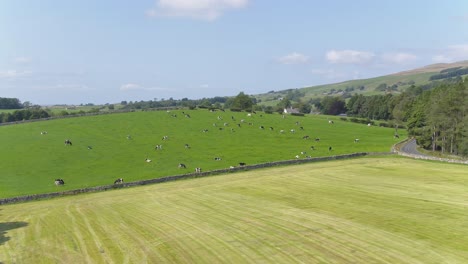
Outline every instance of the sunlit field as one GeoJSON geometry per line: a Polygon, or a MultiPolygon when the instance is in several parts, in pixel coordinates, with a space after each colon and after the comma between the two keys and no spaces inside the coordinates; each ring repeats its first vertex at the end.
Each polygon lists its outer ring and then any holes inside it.
{"type": "Polygon", "coordinates": [[[468,192],[466,165],[447,164],[394,157],[379,158],[362,158],[273,168],[89,194],[18,204],[2,206],[0,213],[0,261],[6,263],[400,263],[466,263],[468,259],[468,192]]]}
{"type": "MultiPolygon", "coordinates": [[[[5,126],[0,127],[0,198],[112,184],[116,178],[123,178],[126,182],[194,172],[198,166],[204,171],[236,166],[240,163],[253,164],[300,158],[328,156],[359,152],[388,152],[393,144],[397,142],[393,137],[394,129],[358,124],[339,120],[335,117],[309,115],[304,117],[257,113],[250,116],[244,112],[227,112],[202,110],[180,111],[159,111],[123,113],[61,119],[5,126]],[[55,186],[53,181],[59,177],[65,181],[65,186],[55,186]],[[72,146],[64,145],[65,139],[70,139],[72,146]],[[186,164],[186,169],[177,168],[179,163],[186,164]],[[162,149],[156,150],[155,145],[161,145],[162,149]],[[333,124],[328,123],[329,119],[334,120],[333,124]],[[355,143],[357,137],[359,142],[355,143]]],[[[403,138],[405,131],[400,131],[403,138]]]]}

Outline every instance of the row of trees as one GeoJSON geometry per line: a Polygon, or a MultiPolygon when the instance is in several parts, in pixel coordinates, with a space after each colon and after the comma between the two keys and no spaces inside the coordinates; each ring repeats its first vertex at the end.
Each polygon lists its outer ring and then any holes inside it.
{"type": "Polygon", "coordinates": [[[400,116],[395,115],[395,118],[400,118],[407,123],[409,133],[417,138],[418,144],[423,146],[424,148],[445,153],[468,156],[468,77],[464,81],[449,85],[443,85],[431,90],[425,91],[417,95],[408,96],[406,99],[401,101],[401,104],[396,106],[395,112],[401,112],[400,116]]]}
{"type": "Polygon", "coordinates": [[[12,122],[35,119],[46,118],[50,117],[50,113],[47,111],[43,109],[37,108],[31,108],[33,109],[29,109],[17,110],[11,113],[6,113],[4,112],[0,113],[0,123],[12,122]]]}
{"type": "Polygon", "coordinates": [[[6,98],[0,97],[0,109],[19,109],[23,108],[23,106],[18,98],[6,98]]]}

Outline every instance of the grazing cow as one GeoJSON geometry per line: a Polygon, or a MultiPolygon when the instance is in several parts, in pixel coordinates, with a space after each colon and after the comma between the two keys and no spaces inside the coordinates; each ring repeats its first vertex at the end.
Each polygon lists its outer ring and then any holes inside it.
{"type": "Polygon", "coordinates": [[[241,119],[240,122],[243,123],[246,121],[243,119],[241,119]]]}
{"type": "Polygon", "coordinates": [[[315,147],[313,146],[309,147],[313,150],[315,150],[315,147]]]}
{"type": "Polygon", "coordinates": [[[197,173],[201,173],[202,171],[202,169],[198,167],[195,169],[196,174],[197,173]]]}
{"type": "Polygon", "coordinates": [[[192,117],[188,114],[185,114],[186,119],[187,118],[191,118],[192,117]]]}
{"type": "Polygon", "coordinates": [[[68,139],[67,138],[64,142],[65,145],[69,145],[72,146],[72,142],[68,139]]]}
{"type": "Polygon", "coordinates": [[[161,150],[162,149],[162,145],[159,144],[155,146],[156,151],[157,150],[161,150]]]}
{"type": "Polygon", "coordinates": [[[234,122],[235,120],[234,116],[231,116],[231,118],[234,122]]]}
{"type": "Polygon", "coordinates": [[[132,139],[131,135],[127,135],[126,139],[127,137],[127,140],[131,140],[132,139]]]}
{"type": "Polygon", "coordinates": [[[296,120],[295,125],[300,125],[300,123],[301,122],[297,121],[296,120]]]}
{"type": "Polygon", "coordinates": [[[295,158],[298,159],[301,157],[298,155],[296,155],[295,158]]]}
{"type": "Polygon", "coordinates": [[[295,129],[291,129],[290,131],[291,133],[295,133],[295,129]]]}
{"type": "Polygon", "coordinates": [[[310,138],[307,134],[306,136],[303,136],[302,139],[308,140],[310,138]]]}
{"type": "Polygon", "coordinates": [[[113,182],[115,183],[113,184],[123,184],[124,182],[123,178],[119,178],[113,182]]]}
{"type": "Polygon", "coordinates": [[[237,125],[240,129],[241,125],[239,122],[237,125]]]}
{"type": "Polygon", "coordinates": [[[368,123],[367,126],[369,126],[369,127],[373,125],[370,123],[368,123]]]}
{"type": "Polygon", "coordinates": [[[152,162],[152,160],[147,158],[146,157],[145,162],[151,163],[149,162],[152,162]]]}
{"type": "Polygon", "coordinates": [[[260,126],[260,129],[264,130],[264,126],[260,126]]]}
{"type": "Polygon", "coordinates": [[[191,147],[190,148],[189,144],[185,144],[184,148],[185,146],[185,149],[190,149],[191,147]]]}
{"type": "Polygon", "coordinates": [[[217,117],[218,120],[222,120],[222,117],[220,116],[217,117]]]}
{"type": "Polygon", "coordinates": [[[54,182],[56,186],[63,185],[64,185],[64,180],[62,179],[55,179],[55,182],[54,182]]]}
{"type": "Polygon", "coordinates": [[[359,139],[357,137],[354,141],[354,143],[358,143],[359,141],[359,139]]]}
{"type": "Polygon", "coordinates": [[[90,150],[92,149],[92,146],[87,146],[87,149],[90,150]]]}
{"type": "Polygon", "coordinates": [[[301,125],[300,130],[304,130],[304,129],[301,125]]]}
{"type": "Polygon", "coordinates": [[[270,126],[269,128],[272,132],[274,129],[274,128],[270,126]]]}
{"type": "Polygon", "coordinates": [[[230,169],[234,169],[235,167],[234,166],[230,166],[230,169]]]}
{"type": "Polygon", "coordinates": [[[44,131],[40,132],[41,135],[43,135],[47,134],[47,131],[44,131]]]}
{"type": "Polygon", "coordinates": [[[216,127],[218,125],[215,123],[213,123],[213,126],[216,127]]]}
{"type": "Polygon", "coordinates": [[[330,145],[328,149],[330,151],[332,151],[332,147],[330,145]]]}
{"type": "Polygon", "coordinates": [[[186,165],[182,163],[179,163],[178,168],[184,168],[185,170],[186,166],[186,165]]]}
{"type": "Polygon", "coordinates": [[[221,161],[221,158],[219,157],[215,157],[214,160],[217,161],[221,161]]]}
{"type": "Polygon", "coordinates": [[[229,124],[225,122],[223,125],[226,126],[230,125],[229,124]]]}
{"type": "Polygon", "coordinates": [[[333,120],[329,120],[328,123],[330,124],[334,124],[334,121],[333,120]]]}
{"type": "Polygon", "coordinates": [[[208,129],[204,129],[204,130],[201,131],[205,133],[208,132],[208,129]]]}
{"type": "Polygon", "coordinates": [[[280,130],[280,133],[283,134],[284,132],[284,130],[280,130]]]}
{"type": "Polygon", "coordinates": [[[315,141],[318,142],[320,141],[320,138],[315,138],[315,141]]]}
{"type": "Polygon", "coordinates": [[[247,116],[250,117],[251,117],[251,113],[248,113],[247,116]]]}
{"type": "Polygon", "coordinates": [[[394,138],[399,139],[399,135],[398,134],[394,134],[394,138]]]}
{"type": "Polygon", "coordinates": [[[168,136],[163,136],[162,140],[168,140],[168,136]]]}
{"type": "Polygon", "coordinates": [[[304,151],[302,151],[301,154],[304,155],[307,153],[304,151]]]}
{"type": "Polygon", "coordinates": [[[240,161],[239,166],[245,166],[246,164],[247,163],[241,162],[240,161]]]}
{"type": "Polygon", "coordinates": [[[306,158],[311,159],[309,158],[313,158],[310,156],[306,156],[306,158]]]}

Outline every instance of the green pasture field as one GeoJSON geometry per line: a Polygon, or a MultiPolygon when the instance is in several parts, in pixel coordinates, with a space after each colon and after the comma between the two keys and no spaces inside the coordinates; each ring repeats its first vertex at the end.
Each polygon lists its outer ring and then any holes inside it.
{"type": "Polygon", "coordinates": [[[2,206],[0,212],[0,262],[9,263],[438,263],[468,263],[468,176],[465,165],[432,162],[388,156],[377,158],[369,157],[271,168],[90,194],[2,206]]]}
{"type": "MultiPolygon", "coordinates": [[[[249,117],[246,112],[210,112],[206,110],[184,110],[191,118],[185,117],[182,110],[168,112],[164,111],[154,111],[121,113],[82,117],[76,117],[5,126],[0,126],[0,198],[59,191],[111,184],[118,178],[122,178],[127,182],[195,172],[195,168],[200,167],[204,171],[237,166],[241,162],[252,164],[294,159],[297,154],[301,158],[327,156],[358,152],[387,152],[396,141],[393,137],[394,129],[358,124],[344,121],[332,116],[284,116],[277,114],[253,114],[249,117]],[[55,186],[53,181],[59,177],[65,181],[65,186],[55,186]],[[178,169],[178,163],[184,163],[188,169],[178,169]],[[68,147],[63,142],[69,138],[73,145],[68,147]],[[161,150],[154,150],[157,144],[164,146],[161,150]],[[354,138],[360,138],[359,144],[354,142],[354,138]],[[333,119],[335,124],[329,124],[328,119],[333,119]],[[220,157],[221,161],[215,161],[214,157],[220,157]],[[302,139],[307,134],[311,139],[302,139]],[[184,148],[185,144],[189,144],[190,149],[184,148]],[[168,136],[168,140],[162,140],[163,136],[168,136]],[[295,129],[296,133],[291,133],[290,129],[295,129]],[[319,142],[314,141],[316,137],[320,138],[319,142]],[[153,162],[144,162],[148,158],[153,162]],[[332,152],[327,149],[332,146],[332,152]],[[205,128],[209,132],[202,132],[205,128]],[[48,134],[41,134],[44,130],[48,134]]],[[[406,135],[401,130],[403,139],[406,135]]]]}

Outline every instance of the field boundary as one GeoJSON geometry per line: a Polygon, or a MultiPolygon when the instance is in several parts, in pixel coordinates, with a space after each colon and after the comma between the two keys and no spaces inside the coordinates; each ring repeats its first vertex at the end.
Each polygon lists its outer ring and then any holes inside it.
{"type": "Polygon", "coordinates": [[[393,152],[359,152],[361,153],[356,153],[322,157],[298,159],[263,163],[259,164],[240,166],[232,168],[228,168],[196,173],[190,173],[138,181],[125,183],[91,187],[50,193],[38,194],[34,194],[0,199],[0,205],[26,202],[30,201],[48,199],[65,196],[106,191],[123,188],[168,182],[179,180],[226,174],[235,172],[259,169],[279,166],[301,164],[317,162],[348,159],[366,156],[370,156],[393,155],[393,152]]]}

